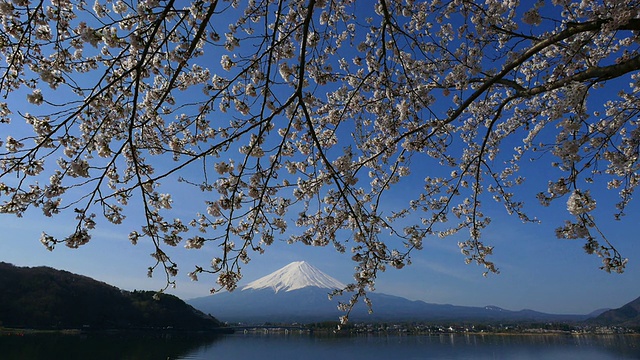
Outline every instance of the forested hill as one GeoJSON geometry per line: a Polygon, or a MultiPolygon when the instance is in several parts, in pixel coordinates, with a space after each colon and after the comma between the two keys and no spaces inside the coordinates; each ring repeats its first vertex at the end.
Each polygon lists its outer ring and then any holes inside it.
{"type": "Polygon", "coordinates": [[[604,312],[590,322],[605,325],[613,325],[629,327],[640,327],[640,297],[639,297],[617,309],[612,309],[604,312]]]}
{"type": "Polygon", "coordinates": [[[161,294],[158,300],[153,299],[154,291],[125,291],[88,277],[46,267],[26,268],[0,262],[0,326],[7,327],[46,329],[70,329],[74,328],[97,329],[148,329],[169,328],[181,330],[207,330],[219,329],[221,325],[218,320],[195,309],[173,295],[161,294]]]}

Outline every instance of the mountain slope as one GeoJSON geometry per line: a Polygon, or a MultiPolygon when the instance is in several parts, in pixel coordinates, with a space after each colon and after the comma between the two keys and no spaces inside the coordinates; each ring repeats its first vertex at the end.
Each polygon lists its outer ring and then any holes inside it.
{"type": "MultiPolygon", "coordinates": [[[[220,294],[188,300],[188,303],[204,312],[216,313],[221,321],[249,323],[278,322],[292,322],[305,323],[335,320],[344,314],[337,309],[338,300],[347,301],[347,297],[335,297],[332,301],[327,298],[329,290],[316,287],[307,287],[301,289],[276,293],[271,289],[253,290],[220,294]]],[[[435,304],[409,300],[401,297],[378,293],[370,293],[369,296],[373,304],[373,313],[369,314],[364,303],[358,303],[349,316],[352,321],[372,322],[377,321],[461,321],[495,322],[502,321],[536,322],[559,321],[580,321],[586,319],[587,315],[567,315],[547,314],[531,310],[511,311],[491,306],[483,307],[458,306],[447,304],[435,304]]]]}
{"type": "Polygon", "coordinates": [[[593,323],[605,325],[616,325],[621,326],[636,327],[640,326],[640,297],[616,309],[609,310],[604,312],[592,320],[593,323]]]}
{"type": "Polygon", "coordinates": [[[89,327],[93,329],[132,329],[170,327],[181,329],[201,330],[219,328],[220,324],[217,320],[191,307],[175,296],[162,294],[158,300],[152,300],[155,292],[149,291],[128,292],[90,278],[46,267],[26,268],[0,262],[0,324],[5,327],[22,327],[46,329],[55,328],[59,329],[89,327]]]}
{"type": "Polygon", "coordinates": [[[249,323],[261,323],[268,322],[305,323],[329,320],[336,320],[340,314],[337,309],[335,302],[328,301],[327,295],[328,291],[317,287],[307,287],[300,289],[276,293],[270,289],[238,291],[231,293],[226,292],[204,297],[188,300],[187,303],[203,311],[213,311],[221,315],[219,319],[223,321],[249,323]]]}
{"type": "MultiPolygon", "coordinates": [[[[296,322],[305,323],[337,319],[344,314],[337,309],[338,301],[348,301],[347,295],[329,300],[327,295],[340,283],[307,263],[292,263],[277,271],[253,282],[246,286],[242,290],[231,293],[224,293],[188,300],[189,304],[207,313],[215,313],[222,321],[251,323],[274,322],[296,322]],[[330,281],[319,280],[327,278],[334,280],[330,281]]],[[[586,319],[587,315],[558,315],[541,313],[531,310],[511,311],[492,306],[482,307],[471,307],[442,304],[432,304],[421,301],[412,301],[401,297],[371,292],[369,296],[373,303],[373,313],[369,314],[366,305],[358,303],[350,315],[350,319],[356,321],[442,321],[447,320],[490,321],[578,321],[586,319]]]]}

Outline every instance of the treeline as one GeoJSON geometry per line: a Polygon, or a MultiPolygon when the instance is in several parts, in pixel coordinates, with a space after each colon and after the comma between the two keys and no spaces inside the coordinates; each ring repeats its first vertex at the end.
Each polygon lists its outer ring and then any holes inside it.
{"type": "Polygon", "coordinates": [[[155,300],[153,291],[125,291],[90,278],[46,267],[24,268],[0,262],[0,326],[16,328],[57,329],[157,329],[204,330],[220,328],[221,324],[218,320],[191,307],[175,296],[162,294],[155,300]]]}

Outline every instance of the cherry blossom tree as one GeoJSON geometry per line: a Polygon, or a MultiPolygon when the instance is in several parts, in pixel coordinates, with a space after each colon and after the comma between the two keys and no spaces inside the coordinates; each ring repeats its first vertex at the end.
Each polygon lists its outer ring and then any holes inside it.
{"type": "Polygon", "coordinates": [[[639,180],[640,3],[636,0],[520,1],[320,0],[97,0],[92,5],[82,0],[0,0],[0,87],[3,97],[0,107],[0,212],[20,216],[34,206],[49,218],[72,212],[77,220],[63,239],[44,232],[40,241],[51,251],[60,242],[74,249],[86,243],[102,220],[119,225],[131,211],[143,211],[144,221],[130,232],[130,242],[151,241],[155,248],[150,272],[163,268],[170,284],[179,267],[171,258],[171,247],[218,248],[219,256],[189,272],[193,280],[203,273],[217,274],[217,288],[234,289],[241,276],[241,267],[279,238],[315,246],[333,245],[339,252],[351,252],[356,269],[353,283],[343,290],[354,292],[346,310],[373,288],[377,274],[387,267],[402,268],[428,237],[447,237],[461,232],[469,234],[458,244],[467,261],[483,265],[488,273],[498,271],[489,256],[494,248],[480,236],[491,219],[482,212],[481,201],[495,201],[524,222],[533,222],[516,190],[525,180],[518,170],[532,163],[554,167],[547,189],[538,194],[539,203],[566,202],[568,220],[555,231],[558,238],[583,239],[585,252],[599,256],[605,271],[622,272],[627,262],[595,224],[592,183],[603,183],[620,198],[612,216],[617,220],[624,214],[639,180]],[[172,182],[203,192],[190,219],[172,219],[174,193],[164,184],[172,182]],[[411,198],[402,209],[388,210],[389,194],[407,177],[421,178],[422,186],[403,190],[411,198]]]}

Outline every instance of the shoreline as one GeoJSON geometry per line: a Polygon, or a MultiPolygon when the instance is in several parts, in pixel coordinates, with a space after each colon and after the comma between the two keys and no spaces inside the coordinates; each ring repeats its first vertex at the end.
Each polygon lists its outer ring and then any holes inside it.
{"type": "Polygon", "coordinates": [[[229,327],[206,330],[164,329],[79,329],[75,328],[67,329],[8,328],[0,326],[0,336],[56,335],[92,335],[97,334],[102,335],[125,334],[166,335],[194,334],[207,335],[275,335],[344,336],[449,336],[598,336],[640,336],[638,332],[614,332],[610,333],[596,332],[554,331],[490,332],[426,332],[416,331],[412,332],[402,331],[384,331],[362,332],[345,330],[335,331],[328,329],[303,329],[289,330],[275,326],[271,328],[248,328],[243,331],[229,327]]]}
{"type": "Polygon", "coordinates": [[[37,335],[78,335],[101,334],[105,335],[110,334],[154,334],[158,335],[175,334],[197,334],[218,335],[233,334],[233,329],[228,328],[224,328],[204,330],[167,329],[82,329],[73,328],[69,329],[48,329],[26,328],[8,328],[0,327],[0,336],[14,336],[37,335]]]}

